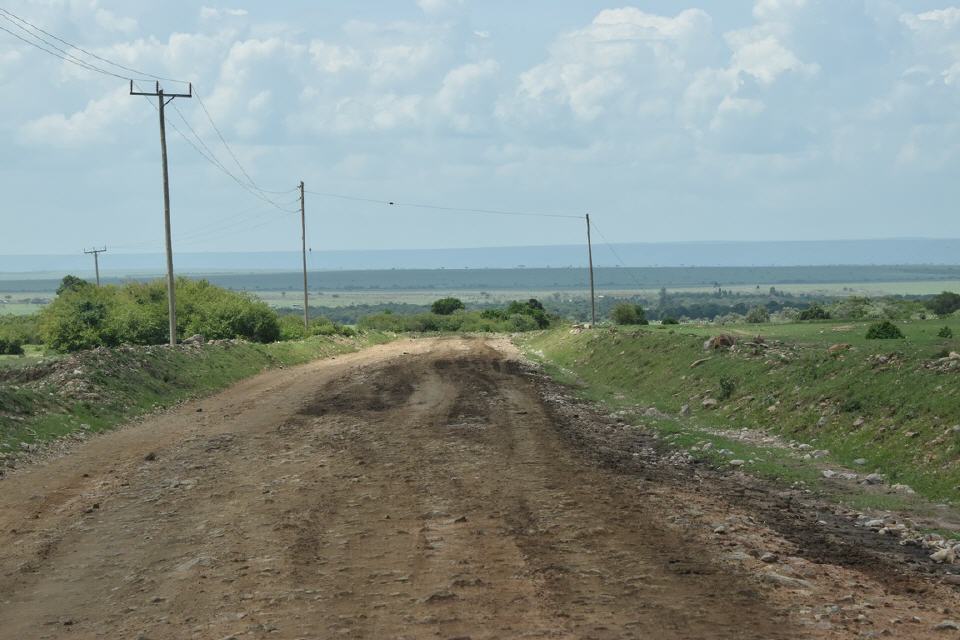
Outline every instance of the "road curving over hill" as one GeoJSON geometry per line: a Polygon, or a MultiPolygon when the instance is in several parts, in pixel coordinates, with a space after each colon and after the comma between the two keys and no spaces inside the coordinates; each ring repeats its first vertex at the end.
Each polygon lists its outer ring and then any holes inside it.
{"type": "Polygon", "coordinates": [[[0,482],[0,638],[291,638],[674,638],[748,639],[861,637],[864,632],[913,638],[946,637],[934,627],[960,615],[956,591],[921,573],[901,570],[896,549],[864,549],[862,534],[808,513],[779,493],[678,467],[642,434],[623,440],[624,429],[563,398],[560,390],[530,371],[503,339],[449,338],[402,341],[294,368],[265,373],[221,393],[84,442],[67,455],[16,472],[0,482]]]}

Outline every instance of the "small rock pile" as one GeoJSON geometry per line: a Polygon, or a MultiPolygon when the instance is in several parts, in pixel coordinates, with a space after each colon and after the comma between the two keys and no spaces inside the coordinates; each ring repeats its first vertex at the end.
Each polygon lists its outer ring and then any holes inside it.
{"type": "Polygon", "coordinates": [[[876,531],[880,535],[899,536],[901,546],[917,546],[929,552],[930,559],[936,563],[949,565],[956,564],[960,555],[960,540],[946,538],[940,534],[919,532],[913,522],[908,519],[899,519],[892,515],[876,518],[866,515],[859,515],[856,521],[856,525],[876,531]]]}
{"type": "Polygon", "coordinates": [[[960,353],[954,352],[950,352],[948,356],[940,358],[924,363],[923,367],[927,369],[942,373],[960,372],[960,353]]]}

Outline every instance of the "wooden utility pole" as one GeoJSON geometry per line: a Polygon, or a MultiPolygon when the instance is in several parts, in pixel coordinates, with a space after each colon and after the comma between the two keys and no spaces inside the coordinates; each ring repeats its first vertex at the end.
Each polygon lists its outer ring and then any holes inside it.
{"type": "Polygon", "coordinates": [[[105,246],[101,249],[84,250],[84,254],[92,254],[94,258],[95,268],[96,283],[99,288],[100,285],[100,278],[98,261],[98,257],[99,253],[107,252],[107,248],[105,246]]]}
{"type": "Polygon", "coordinates": [[[167,151],[165,131],[165,106],[175,98],[192,98],[192,84],[189,84],[189,94],[167,94],[160,87],[159,82],[156,83],[155,91],[151,93],[133,92],[133,81],[130,80],[130,95],[153,96],[158,97],[163,186],[165,238],[167,277],[169,329],[169,345],[174,346],[177,342],[175,290],[171,233],[169,184],[167,151]]]}
{"type": "Polygon", "coordinates": [[[301,217],[302,243],[303,283],[304,313],[304,322],[305,330],[309,330],[308,290],[307,266],[306,249],[305,216],[305,197],[304,182],[300,180],[299,189],[300,193],[301,217]]]}
{"type": "Polygon", "coordinates": [[[595,297],[594,274],[592,255],[592,247],[591,232],[590,215],[586,214],[587,235],[588,245],[589,268],[591,303],[591,309],[592,327],[596,326],[596,308],[595,297]]]}

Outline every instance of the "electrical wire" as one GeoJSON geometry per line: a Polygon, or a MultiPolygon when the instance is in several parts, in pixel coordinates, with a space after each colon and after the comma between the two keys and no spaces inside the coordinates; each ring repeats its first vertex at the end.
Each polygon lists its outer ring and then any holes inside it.
{"type": "Polygon", "coordinates": [[[619,266],[623,267],[630,278],[639,289],[650,288],[644,286],[634,274],[632,270],[627,266],[614,247],[596,225],[591,218],[590,224],[591,228],[599,235],[602,241],[617,261],[619,266]]]}
{"type": "MultiPolygon", "coordinates": [[[[8,22],[12,18],[45,35],[65,45],[81,52],[95,59],[125,71],[147,78],[163,81],[185,84],[189,84],[188,81],[180,80],[159,76],[128,67],[104,58],[77,45],[63,39],[41,28],[4,8],[0,7],[0,11],[7,16],[8,22]]],[[[39,40],[43,41],[42,39],[34,35],[39,40]]]]}

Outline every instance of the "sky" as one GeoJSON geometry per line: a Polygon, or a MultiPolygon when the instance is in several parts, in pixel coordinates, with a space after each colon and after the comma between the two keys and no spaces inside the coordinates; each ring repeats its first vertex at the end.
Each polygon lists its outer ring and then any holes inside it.
{"type": "MultiPolygon", "coordinates": [[[[193,82],[199,99],[176,99],[167,110],[174,249],[181,252],[298,250],[300,237],[296,184],[306,182],[308,242],[313,251],[567,244],[582,241],[586,225],[575,217],[483,215],[381,204],[388,201],[444,207],[591,216],[604,239],[614,242],[960,237],[960,5],[922,0],[734,0],[602,2],[591,0],[400,0],[195,3],[91,0],[9,0],[2,6],[16,16],[99,57],[147,74],[193,82]],[[216,158],[219,168],[192,147],[216,158]]],[[[112,253],[162,251],[162,201],[158,117],[152,101],[130,95],[126,80],[69,64],[0,31],[0,254],[63,254],[105,244],[112,253]]],[[[124,77],[133,74],[45,37],[75,57],[124,77]]],[[[30,39],[8,15],[0,26],[30,39]]],[[[163,81],[165,91],[181,91],[184,85],[163,81]]]]}

